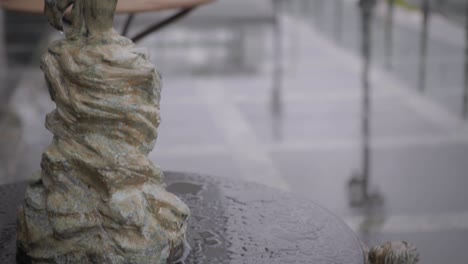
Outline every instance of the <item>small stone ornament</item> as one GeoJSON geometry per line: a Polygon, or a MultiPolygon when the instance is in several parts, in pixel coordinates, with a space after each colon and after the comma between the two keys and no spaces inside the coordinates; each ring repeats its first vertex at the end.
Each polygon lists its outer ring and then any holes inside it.
{"type": "Polygon", "coordinates": [[[406,242],[402,241],[396,242],[388,242],[381,246],[376,246],[372,248],[369,252],[368,257],[368,264],[417,264],[419,260],[419,254],[416,248],[406,242]]]}
{"type": "Polygon", "coordinates": [[[66,38],[53,43],[43,56],[41,64],[52,100],[56,103],[56,109],[47,115],[45,127],[55,135],[53,141],[43,154],[40,171],[31,179],[18,215],[17,263],[144,264],[163,264],[177,262],[188,250],[185,240],[186,222],[190,214],[189,209],[178,197],[166,191],[162,171],[151,163],[147,156],[155,145],[160,118],[160,105],[161,81],[145,50],[139,49],[128,39],[121,36],[113,30],[113,21],[117,0],[46,0],[45,12],[54,27],[63,30],[62,17],[69,6],[73,5],[71,13],[72,26],[66,33],[66,38]]]}

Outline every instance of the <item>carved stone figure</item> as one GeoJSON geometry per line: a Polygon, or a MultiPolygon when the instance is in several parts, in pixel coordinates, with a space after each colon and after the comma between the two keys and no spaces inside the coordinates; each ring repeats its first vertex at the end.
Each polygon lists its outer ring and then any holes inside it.
{"type": "Polygon", "coordinates": [[[112,27],[117,0],[47,0],[46,10],[52,25],[61,29],[61,19],[66,8],[73,3],[72,27],[66,39],[54,42],[43,56],[41,65],[51,96],[57,107],[54,111],[47,115],[46,126],[54,135],[53,143],[43,153],[40,172],[31,181],[27,189],[25,200],[18,217],[18,259],[20,263],[109,263],[162,264],[174,262],[183,256],[187,249],[185,242],[186,221],[189,215],[189,208],[177,197],[166,191],[162,171],[148,160],[147,155],[154,147],[160,122],[160,99],[161,87],[160,78],[144,50],[139,49],[129,40],[117,34],[112,27]]]}
{"type": "Polygon", "coordinates": [[[114,12],[110,12],[111,10],[115,10],[117,4],[117,0],[103,0],[99,1],[79,0],[45,0],[45,13],[49,20],[50,24],[58,30],[63,31],[62,18],[66,9],[73,4],[73,7],[71,12],[72,30],[66,35],[70,39],[85,36],[89,37],[92,36],[109,34],[113,29],[114,12]]]}
{"type": "Polygon", "coordinates": [[[419,254],[416,248],[406,242],[402,241],[395,242],[389,242],[381,246],[376,246],[372,248],[369,252],[368,257],[368,264],[417,264],[419,260],[419,254]]]}

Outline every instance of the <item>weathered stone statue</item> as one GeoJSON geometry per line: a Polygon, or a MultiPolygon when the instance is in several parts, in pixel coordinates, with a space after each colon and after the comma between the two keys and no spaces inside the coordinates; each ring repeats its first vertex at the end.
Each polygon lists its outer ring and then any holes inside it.
{"type": "Polygon", "coordinates": [[[371,248],[368,254],[368,264],[417,264],[419,261],[419,254],[414,246],[403,241],[398,241],[394,242],[388,242],[380,246],[376,246],[371,248]]]}
{"type": "Polygon", "coordinates": [[[46,0],[46,12],[52,25],[61,29],[61,19],[66,8],[73,3],[72,28],[67,32],[67,38],[53,43],[42,58],[42,66],[52,99],[58,108],[46,116],[46,126],[54,135],[54,140],[43,154],[40,173],[29,184],[24,203],[19,212],[18,235],[18,259],[20,263],[109,263],[162,264],[176,262],[186,251],[185,241],[186,221],[189,215],[189,209],[180,199],[165,190],[162,171],[149,161],[147,156],[154,146],[160,121],[159,106],[161,88],[160,79],[144,50],[137,49],[131,41],[117,34],[112,27],[117,0],[46,0]]]}

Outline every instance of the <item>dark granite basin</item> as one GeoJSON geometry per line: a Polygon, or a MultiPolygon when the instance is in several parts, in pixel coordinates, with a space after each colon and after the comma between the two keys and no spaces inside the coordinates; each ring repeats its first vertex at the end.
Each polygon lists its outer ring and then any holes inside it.
{"type": "MultiPolygon", "coordinates": [[[[284,192],[253,183],[237,182],[222,178],[180,173],[165,172],[168,190],[180,196],[189,206],[192,212],[188,233],[188,241],[192,249],[184,263],[217,264],[230,263],[281,264],[292,263],[331,264],[364,264],[364,254],[359,241],[353,232],[338,218],[320,207],[309,201],[284,192]]],[[[26,182],[0,186],[0,263],[15,263],[16,210],[22,199],[26,182]]]]}

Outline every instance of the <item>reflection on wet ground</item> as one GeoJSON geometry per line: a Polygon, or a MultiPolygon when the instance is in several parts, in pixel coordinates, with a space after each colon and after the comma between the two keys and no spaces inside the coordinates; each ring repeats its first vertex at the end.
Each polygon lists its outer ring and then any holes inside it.
{"type": "MultiPolygon", "coordinates": [[[[431,15],[428,31],[424,94],[418,91],[420,57],[421,13],[395,7],[392,31],[393,45],[386,42],[386,4],[380,4],[375,7],[372,29],[372,67],[369,74],[371,121],[369,179],[370,192],[379,193],[385,202],[358,209],[348,206],[347,185],[352,175],[361,173],[362,76],[360,12],[354,1],[295,0],[283,6],[278,20],[281,24],[279,39],[270,15],[260,12],[265,19],[222,20],[221,16],[207,22],[196,19],[180,23],[142,41],[140,45],[149,47],[152,59],[163,75],[162,124],[158,142],[150,158],[166,170],[186,171],[262,183],[309,198],[338,214],[370,244],[405,238],[420,247],[423,263],[441,263],[444,258],[459,263],[468,257],[462,246],[468,244],[468,198],[466,173],[468,160],[468,125],[461,117],[464,81],[464,28],[436,14],[431,15]],[[282,50],[281,62],[282,78],[275,77],[275,47],[282,50]],[[272,112],[273,88],[280,89],[280,111],[272,112]]],[[[0,182],[5,183],[24,179],[39,168],[40,154],[52,139],[43,126],[45,113],[53,109],[36,59],[46,43],[57,35],[24,40],[24,36],[0,44],[0,53],[7,53],[8,61],[0,61],[9,67],[0,67],[2,100],[6,100],[8,90],[9,106],[1,117],[0,182]]],[[[150,15],[137,16],[134,32],[144,23],[152,21],[150,15]]],[[[218,243],[215,235],[206,232],[201,239],[207,243],[218,243]]],[[[197,193],[196,186],[179,184],[178,188],[197,193]]],[[[16,36],[29,31],[24,25],[16,29],[16,36]]],[[[125,18],[119,18],[118,26],[122,26],[125,18]]]]}

